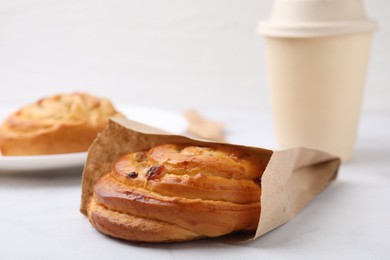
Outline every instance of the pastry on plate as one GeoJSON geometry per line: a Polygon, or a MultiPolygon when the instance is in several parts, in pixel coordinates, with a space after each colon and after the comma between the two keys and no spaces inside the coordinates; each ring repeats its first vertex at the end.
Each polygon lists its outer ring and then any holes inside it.
{"type": "Polygon", "coordinates": [[[93,194],[87,208],[87,216],[94,227],[104,234],[114,237],[132,241],[155,242],[185,241],[208,237],[219,237],[237,231],[254,232],[258,224],[260,212],[260,179],[267,163],[261,159],[238,148],[234,148],[222,145],[200,146],[177,144],[163,144],[147,150],[124,155],[115,162],[112,170],[98,180],[93,187],[93,194]]]}
{"type": "Polygon", "coordinates": [[[71,94],[61,94],[45,98],[24,107],[9,116],[0,126],[0,150],[3,155],[41,155],[83,152],[87,151],[92,142],[96,137],[99,132],[103,130],[106,126],[110,117],[123,117],[123,115],[116,110],[108,99],[100,98],[84,93],[73,93],[71,94]]]}

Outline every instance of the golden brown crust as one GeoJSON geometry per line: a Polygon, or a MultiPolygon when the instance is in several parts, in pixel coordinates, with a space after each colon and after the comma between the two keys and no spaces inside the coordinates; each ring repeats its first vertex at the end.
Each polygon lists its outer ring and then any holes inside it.
{"type": "Polygon", "coordinates": [[[123,156],[116,163],[113,170],[101,178],[94,186],[94,193],[88,209],[88,215],[91,222],[97,229],[108,235],[128,240],[154,242],[180,241],[194,239],[202,237],[217,237],[236,231],[253,231],[257,227],[260,211],[260,193],[259,180],[264,170],[266,163],[260,161],[250,154],[246,154],[236,149],[221,146],[201,147],[168,144],[158,146],[146,152],[138,152],[123,156]],[[133,219],[138,223],[144,223],[143,227],[152,227],[156,222],[160,227],[150,231],[154,236],[140,235],[142,228],[137,230],[138,224],[130,224],[133,219]],[[169,230],[173,226],[175,231],[171,234],[169,230]],[[125,229],[120,228],[126,222],[125,229]]]}
{"type": "Polygon", "coordinates": [[[101,232],[107,235],[120,238],[131,241],[166,242],[175,242],[198,239],[202,237],[200,235],[175,225],[151,219],[147,219],[128,214],[121,213],[116,211],[110,211],[98,204],[92,201],[89,205],[89,218],[92,224],[101,232]]]}
{"type": "Polygon", "coordinates": [[[9,116],[0,127],[0,150],[5,155],[31,155],[54,154],[80,152],[87,151],[90,145],[100,131],[106,127],[109,117],[123,117],[120,113],[116,111],[109,100],[95,97],[87,94],[79,93],[58,95],[42,99],[34,103],[24,107],[9,116]]]}

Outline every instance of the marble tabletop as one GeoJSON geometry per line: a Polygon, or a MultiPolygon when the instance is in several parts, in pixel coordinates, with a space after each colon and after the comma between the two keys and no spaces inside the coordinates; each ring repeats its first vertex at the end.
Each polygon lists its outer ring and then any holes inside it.
{"type": "MultiPolygon", "coordinates": [[[[361,120],[359,136],[353,160],[342,165],[336,182],[323,192],[290,222],[253,241],[237,245],[229,245],[207,240],[191,242],[154,245],[129,243],[104,236],[92,228],[86,217],[79,213],[81,172],[80,168],[62,172],[30,175],[0,173],[0,259],[126,259],[139,257],[143,259],[240,259],[260,258],[273,259],[390,259],[390,240],[388,235],[390,227],[390,114],[364,114],[361,120]]],[[[230,142],[267,148],[275,148],[270,116],[265,113],[249,111],[201,111],[226,124],[226,133],[230,142]]]]}

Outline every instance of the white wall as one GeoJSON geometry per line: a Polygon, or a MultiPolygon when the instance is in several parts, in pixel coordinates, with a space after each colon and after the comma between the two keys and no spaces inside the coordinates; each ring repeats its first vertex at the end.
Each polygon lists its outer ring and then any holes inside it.
{"type": "MultiPolygon", "coordinates": [[[[194,106],[236,109],[247,108],[268,109],[265,69],[262,38],[255,32],[258,21],[266,19],[270,13],[272,0],[103,0],[99,1],[85,0],[0,0],[0,103],[20,103],[34,100],[42,96],[54,93],[80,90],[106,96],[116,101],[140,105],[150,105],[169,108],[183,108],[194,106]]],[[[389,0],[371,0],[366,2],[368,15],[375,18],[381,23],[381,31],[375,35],[372,57],[368,77],[364,107],[366,111],[390,111],[390,55],[389,46],[390,33],[389,0]]]]}

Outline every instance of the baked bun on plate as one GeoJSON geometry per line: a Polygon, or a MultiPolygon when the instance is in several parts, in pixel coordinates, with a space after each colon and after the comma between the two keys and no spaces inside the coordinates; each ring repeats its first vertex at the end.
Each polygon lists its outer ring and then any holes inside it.
{"type": "Polygon", "coordinates": [[[44,98],[32,104],[26,106],[11,115],[4,121],[0,127],[0,149],[3,155],[43,155],[82,152],[87,151],[92,142],[96,137],[99,132],[103,130],[106,126],[110,117],[124,117],[113,106],[109,100],[92,96],[88,94],[78,93],[65,94],[44,98]]]}

